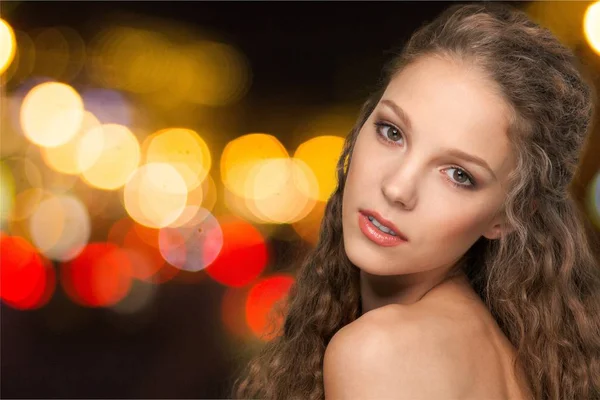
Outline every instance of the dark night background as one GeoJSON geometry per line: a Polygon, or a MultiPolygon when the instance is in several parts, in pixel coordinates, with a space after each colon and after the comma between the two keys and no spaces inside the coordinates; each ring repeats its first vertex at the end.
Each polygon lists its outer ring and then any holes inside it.
{"type": "MultiPolygon", "coordinates": [[[[169,2],[149,1],[1,2],[2,17],[22,32],[53,25],[65,25],[77,30],[85,41],[90,39],[103,21],[110,21],[115,12],[127,12],[134,20],[136,15],[156,17],[195,26],[237,47],[249,59],[252,69],[252,87],[243,99],[243,115],[238,122],[247,133],[255,130],[285,132],[302,117],[302,113],[292,111],[343,104],[356,110],[379,77],[382,65],[413,31],[452,3],[448,2],[169,2]]],[[[1,398],[222,398],[228,395],[234,372],[251,354],[242,341],[234,345],[222,338],[218,305],[224,290],[220,285],[179,285],[170,283],[161,286],[154,308],[140,315],[122,317],[103,309],[86,309],[72,304],[58,288],[48,306],[34,311],[19,311],[2,304],[1,315],[1,398]],[[60,325],[60,329],[48,329],[53,324],[60,325]]],[[[291,258],[289,244],[275,240],[271,244],[278,257],[291,258]]],[[[520,7],[528,2],[512,2],[520,7]]],[[[284,135],[280,139],[294,141],[284,135]]]]}

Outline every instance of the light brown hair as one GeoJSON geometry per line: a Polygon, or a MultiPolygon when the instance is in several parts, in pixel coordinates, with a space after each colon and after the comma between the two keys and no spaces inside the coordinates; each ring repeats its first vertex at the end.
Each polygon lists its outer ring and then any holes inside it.
{"type": "Polygon", "coordinates": [[[390,79],[407,65],[424,56],[446,57],[478,68],[494,83],[512,112],[508,135],[518,164],[512,173],[504,210],[512,231],[496,241],[481,237],[467,252],[465,270],[472,284],[518,353],[516,362],[522,365],[536,399],[600,399],[600,269],[585,218],[573,199],[569,187],[594,116],[595,95],[591,85],[582,75],[575,56],[547,30],[533,23],[522,11],[495,2],[451,6],[434,20],[418,29],[384,71],[380,88],[365,102],[355,126],[348,136],[337,166],[338,186],[327,202],[318,243],[303,262],[281,312],[284,322],[276,337],[265,345],[235,382],[232,394],[236,398],[295,399],[323,399],[323,355],[328,342],[338,330],[361,315],[359,271],[346,257],[342,235],[342,199],[347,169],[358,132],[378,102],[390,79]]]}

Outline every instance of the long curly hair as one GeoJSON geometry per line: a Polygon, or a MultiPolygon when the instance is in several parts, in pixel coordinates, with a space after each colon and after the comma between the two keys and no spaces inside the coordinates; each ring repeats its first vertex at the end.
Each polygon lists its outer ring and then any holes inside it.
{"type": "Polygon", "coordinates": [[[511,111],[511,122],[508,134],[517,163],[510,176],[510,184],[504,208],[511,232],[496,240],[480,238],[465,254],[465,271],[473,287],[488,307],[501,329],[517,350],[515,365],[521,364],[536,399],[600,399],[600,273],[595,232],[573,198],[570,188],[594,115],[596,97],[592,85],[572,52],[558,41],[548,30],[537,25],[523,12],[501,3],[454,4],[432,21],[420,27],[384,69],[378,88],[362,107],[356,124],[346,139],[337,167],[337,188],[327,202],[317,245],[311,250],[298,269],[295,283],[278,309],[277,317],[284,321],[272,337],[249,362],[235,380],[231,394],[235,398],[296,399],[324,399],[323,359],[326,346],[337,331],[362,315],[358,268],[350,262],[345,252],[342,234],[342,199],[347,171],[358,132],[380,99],[387,84],[397,72],[420,57],[431,55],[448,57],[478,66],[496,85],[511,111]]]}

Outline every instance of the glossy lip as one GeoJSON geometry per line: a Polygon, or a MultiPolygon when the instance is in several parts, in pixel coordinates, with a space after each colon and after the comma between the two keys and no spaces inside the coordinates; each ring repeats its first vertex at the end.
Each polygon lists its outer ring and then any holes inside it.
{"type": "Polygon", "coordinates": [[[359,212],[364,215],[367,216],[371,216],[378,220],[381,224],[390,229],[395,233],[396,233],[396,236],[404,240],[404,241],[408,241],[408,240],[405,235],[401,232],[399,230],[392,222],[384,218],[378,213],[376,212],[377,211],[360,209],[359,212]]]}
{"type": "Polygon", "coordinates": [[[388,247],[397,246],[401,244],[406,243],[406,241],[398,236],[391,235],[383,232],[378,229],[369,219],[366,214],[358,213],[358,224],[361,231],[369,240],[378,245],[384,247],[388,247]]]}

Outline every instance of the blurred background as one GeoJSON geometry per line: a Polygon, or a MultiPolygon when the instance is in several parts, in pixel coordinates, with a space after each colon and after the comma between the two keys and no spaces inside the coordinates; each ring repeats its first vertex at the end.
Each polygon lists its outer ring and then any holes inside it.
{"type": "MultiPolygon", "coordinates": [[[[0,6],[0,124],[1,398],[227,398],[235,372],[270,338],[267,314],[293,283],[299,261],[316,242],[325,202],[335,187],[335,164],[360,106],[377,81],[383,64],[414,30],[450,5],[446,2],[68,2],[1,1],[0,6]]],[[[510,2],[550,29],[575,52],[596,85],[600,88],[600,2],[510,2]]],[[[571,189],[592,224],[600,231],[600,128],[597,122],[571,189]]]]}

